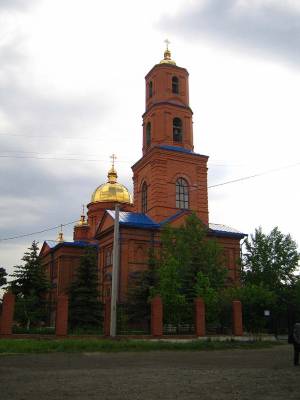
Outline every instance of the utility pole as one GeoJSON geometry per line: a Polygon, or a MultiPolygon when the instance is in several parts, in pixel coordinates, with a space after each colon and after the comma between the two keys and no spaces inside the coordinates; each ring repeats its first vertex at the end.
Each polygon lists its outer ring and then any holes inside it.
{"type": "Polygon", "coordinates": [[[117,302],[118,298],[119,280],[119,214],[120,208],[119,204],[115,204],[115,209],[114,234],[113,253],[112,279],[111,302],[111,308],[110,331],[110,337],[116,337],[117,313],[117,302]]]}

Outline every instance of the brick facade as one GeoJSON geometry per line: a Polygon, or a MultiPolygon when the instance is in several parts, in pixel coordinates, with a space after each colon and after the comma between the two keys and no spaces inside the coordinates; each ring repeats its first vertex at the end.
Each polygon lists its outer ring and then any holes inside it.
{"type": "MultiPolygon", "coordinates": [[[[139,273],[147,268],[149,249],[160,245],[160,224],[168,218],[172,227],[180,226],[191,211],[195,212],[205,225],[209,226],[209,214],[207,184],[207,165],[208,157],[194,152],[192,112],[189,103],[189,87],[187,70],[177,66],[167,58],[163,63],[155,65],[145,77],[146,108],[143,117],[143,156],[132,166],[134,189],[134,204],[120,203],[121,210],[131,214],[140,213],[150,218],[155,227],[120,224],[120,254],[119,301],[124,302],[130,285],[139,273]],[[177,184],[181,178],[186,184],[186,197],[179,196],[180,190],[177,184]],[[182,206],[182,199],[186,200],[182,206]]],[[[91,201],[87,206],[87,221],[83,220],[74,227],[74,242],[51,243],[45,242],[41,251],[42,261],[49,278],[54,287],[50,296],[54,299],[67,292],[74,277],[80,261],[80,256],[84,254],[87,246],[92,245],[98,249],[99,290],[103,301],[111,295],[112,259],[114,220],[107,210],[114,210],[116,201],[91,201]]],[[[229,283],[239,283],[239,258],[241,234],[223,231],[209,230],[208,240],[213,236],[223,247],[227,267],[229,271],[229,283]]]]}

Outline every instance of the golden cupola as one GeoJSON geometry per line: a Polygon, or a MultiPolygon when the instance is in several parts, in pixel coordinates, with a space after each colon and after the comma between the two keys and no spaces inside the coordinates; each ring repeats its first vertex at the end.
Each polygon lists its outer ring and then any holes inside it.
{"type": "Polygon", "coordinates": [[[166,49],[164,53],[164,57],[160,62],[160,64],[167,64],[176,65],[176,63],[171,57],[171,52],[168,47],[168,46],[170,43],[170,42],[167,38],[165,41],[166,45],[166,49]]]}
{"type": "Polygon", "coordinates": [[[127,203],[131,204],[132,202],[131,196],[127,188],[123,185],[117,182],[117,173],[114,167],[114,162],[112,166],[108,173],[108,179],[107,183],[103,184],[96,188],[92,195],[91,200],[92,203],[101,202],[110,202],[127,203]]]}

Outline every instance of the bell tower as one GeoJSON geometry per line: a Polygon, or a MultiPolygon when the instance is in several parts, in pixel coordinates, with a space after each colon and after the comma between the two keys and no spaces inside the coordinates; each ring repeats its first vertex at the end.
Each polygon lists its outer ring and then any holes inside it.
{"type": "Polygon", "coordinates": [[[171,53],[168,47],[170,41],[166,40],[167,47],[165,51],[163,60],[152,68],[145,78],[146,84],[146,110],[143,116],[143,154],[149,151],[153,146],[161,144],[176,146],[189,150],[193,150],[192,111],[189,105],[189,98],[188,71],[184,68],[178,67],[175,62],[171,58],[171,53]]]}
{"type": "Polygon", "coordinates": [[[134,208],[136,212],[145,213],[158,223],[176,214],[182,210],[194,211],[204,223],[208,224],[207,171],[207,163],[208,157],[194,152],[193,140],[192,111],[189,105],[189,93],[188,72],[185,68],[179,67],[171,57],[168,40],[166,40],[166,48],[163,59],[151,69],[145,78],[146,84],[146,109],[143,115],[143,157],[132,166],[134,185],[134,208]]]}

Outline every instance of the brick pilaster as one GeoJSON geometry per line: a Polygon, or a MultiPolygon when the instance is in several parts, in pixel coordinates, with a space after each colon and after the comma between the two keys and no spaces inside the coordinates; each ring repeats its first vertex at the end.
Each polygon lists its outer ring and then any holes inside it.
{"type": "Polygon", "coordinates": [[[109,297],[105,299],[107,300],[106,301],[104,305],[104,315],[103,328],[103,332],[105,336],[110,336],[110,331],[111,313],[111,298],[109,297]]]}
{"type": "Polygon", "coordinates": [[[68,332],[68,296],[66,295],[61,295],[57,297],[56,320],[56,326],[55,333],[56,331],[56,336],[66,336],[68,332]]]}
{"type": "Polygon", "coordinates": [[[194,302],[195,310],[195,334],[198,336],[205,336],[206,332],[205,312],[205,306],[204,302],[202,298],[196,298],[194,302]]]}
{"type": "Polygon", "coordinates": [[[0,325],[0,334],[3,335],[11,335],[12,333],[12,329],[14,313],[15,299],[15,295],[13,295],[13,294],[9,292],[4,294],[3,298],[2,311],[0,325]]]}
{"type": "Polygon", "coordinates": [[[151,300],[151,335],[157,337],[159,337],[163,335],[163,307],[162,300],[160,296],[157,296],[151,300]]]}
{"type": "Polygon", "coordinates": [[[232,303],[232,319],[233,327],[232,325],[233,334],[236,336],[241,336],[243,335],[243,331],[242,312],[242,305],[240,301],[238,300],[234,300],[232,303]]]}

